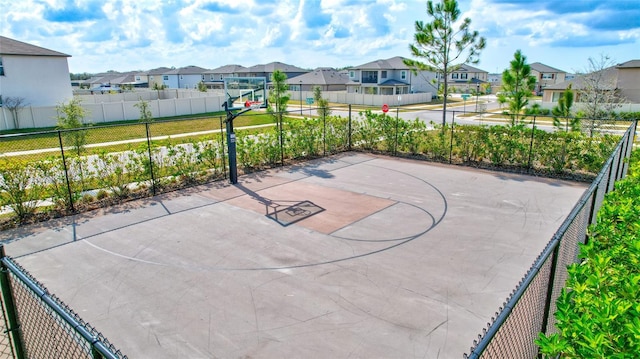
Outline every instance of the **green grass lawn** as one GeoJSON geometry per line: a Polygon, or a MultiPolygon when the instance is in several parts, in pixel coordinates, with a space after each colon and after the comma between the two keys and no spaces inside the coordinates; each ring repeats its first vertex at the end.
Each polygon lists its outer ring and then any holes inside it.
{"type": "MultiPolygon", "coordinates": [[[[146,144],[146,125],[135,121],[120,122],[110,123],[86,127],[86,145],[83,155],[97,154],[104,151],[111,152],[117,152],[136,149],[142,144],[146,144]],[[127,143],[112,143],[110,142],[131,141],[127,143]]],[[[224,113],[204,117],[192,118],[176,118],[156,120],[149,125],[150,137],[155,138],[168,136],[173,144],[206,138],[216,140],[220,138],[220,129],[226,127],[224,113]],[[187,133],[196,133],[196,134],[172,138],[170,137],[187,133]]],[[[25,151],[43,150],[45,151],[11,156],[11,160],[30,162],[44,160],[52,156],[60,156],[60,140],[58,132],[52,128],[45,129],[12,131],[8,136],[0,136],[0,154],[25,151]]],[[[255,111],[238,116],[234,121],[234,128],[238,127],[274,124],[274,120],[272,116],[263,112],[255,111]]],[[[65,148],[71,147],[63,131],[61,135],[65,148]]],[[[157,144],[166,144],[169,139],[158,139],[152,141],[157,144]]]]}

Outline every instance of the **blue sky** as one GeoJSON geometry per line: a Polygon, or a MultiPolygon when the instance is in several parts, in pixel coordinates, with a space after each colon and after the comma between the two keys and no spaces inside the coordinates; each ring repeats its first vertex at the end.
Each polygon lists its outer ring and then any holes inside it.
{"type": "MultiPolygon", "coordinates": [[[[171,67],[194,65],[210,69],[229,64],[249,66],[277,61],[305,68],[354,66],[376,60],[399,56],[411,57],[408,48],[413,39],[415,20],[430,21],[426,13],[426,1],[375,0],[100,0],[0,0],[0,35],[72,55],[69,61],[70,72],[88,72],[146,70],[162,66],[171,67]]],[[[617,63],[640,58],[640,0],[536,0],[459,0],[462,16],[472,19],[471,27],[487,39],[487,46],[480,56],[479,68],[491,72],[503,72],[517,49],[521,49],[529,62],[539,62],[568,72],[585,71],[589,59],[607,55],[617,63]]]]}

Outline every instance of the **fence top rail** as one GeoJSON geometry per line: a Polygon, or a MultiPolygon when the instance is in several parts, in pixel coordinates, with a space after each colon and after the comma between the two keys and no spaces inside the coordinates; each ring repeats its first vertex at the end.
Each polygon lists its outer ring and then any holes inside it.
{"type": "Polygon", "coordinates": [[[465,353],[465,358],[479,358],[495,335],[502,326],[515,306],[521,298],[529,285],[537,275],[544,264],[556,248],[574,220],[587,203],[590,197],[594,194],[606,175],[608,169],[613,163],[614,159],[622,147],[624,142],[628,141],[629,137],[634,135],[636,127],[636,121],[633,121],[623,136],[614,150],[607,160],[594,180],[579,200],[570,213],[553,236],[550,241],[509,297],[507,301],[500,310],[500,312],[492,321],[487,329],[483,329],[483,333],[479,340],[471,349],[471,353],[468,357],[465,353]]]}
{"type": "Polygon", "coordinates": [[[115,349],[111,343],[100,333],[87,323],[82,320],[77,314],[56,297],[49,294],[48,290],[18,264],[13,261],[10,257],[4,255],[4,250],[0,244],[0,262],[3,268],[7,269],[15,276],[54,312],[88,343],[91,347],[97,350],[107,359],[124,359],[128,357],[122,354],[119,350],[115,349]]]}

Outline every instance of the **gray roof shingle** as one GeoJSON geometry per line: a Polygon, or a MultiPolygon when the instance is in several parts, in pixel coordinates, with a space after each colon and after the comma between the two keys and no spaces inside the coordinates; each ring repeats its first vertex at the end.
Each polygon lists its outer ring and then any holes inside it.
{"type": "Polygon", "coordinates": [[[39,56],[69,57],[72,57],[70,55],[33,45],[12,39],[0,35],[0,55],[16,55],[39,56]]]}

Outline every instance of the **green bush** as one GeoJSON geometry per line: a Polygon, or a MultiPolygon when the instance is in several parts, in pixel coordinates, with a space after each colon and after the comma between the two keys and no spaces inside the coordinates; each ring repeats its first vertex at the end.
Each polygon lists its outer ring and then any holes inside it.
{"type": "Polygon", "coordinates": [[[640,236],[640,205],[637,201],[640,195],[640,151],[635,150],[633,156],[633,162],[628,177],[616,184],[616,190],[607,195],[598,214],[597,223],[591,227],[587,244],[580,246],[579,262],[568,267],[569,278],[557,302],[556,323],[558,333],[547,335],[541,334],[536,342],[540,347],[540,351],[548,358],[635,358],[640,352],[640,236]]]}
{"type": "Polygon", "coordinates": [[[43,199],[44,187],[40,169],[34,164],[8,160],[3,160],[0,165],[2,176],[0,183],[0,206],[8,206],[15,214],[20,221],[28,219],[36,210],[41,199],[43,199]]]}

